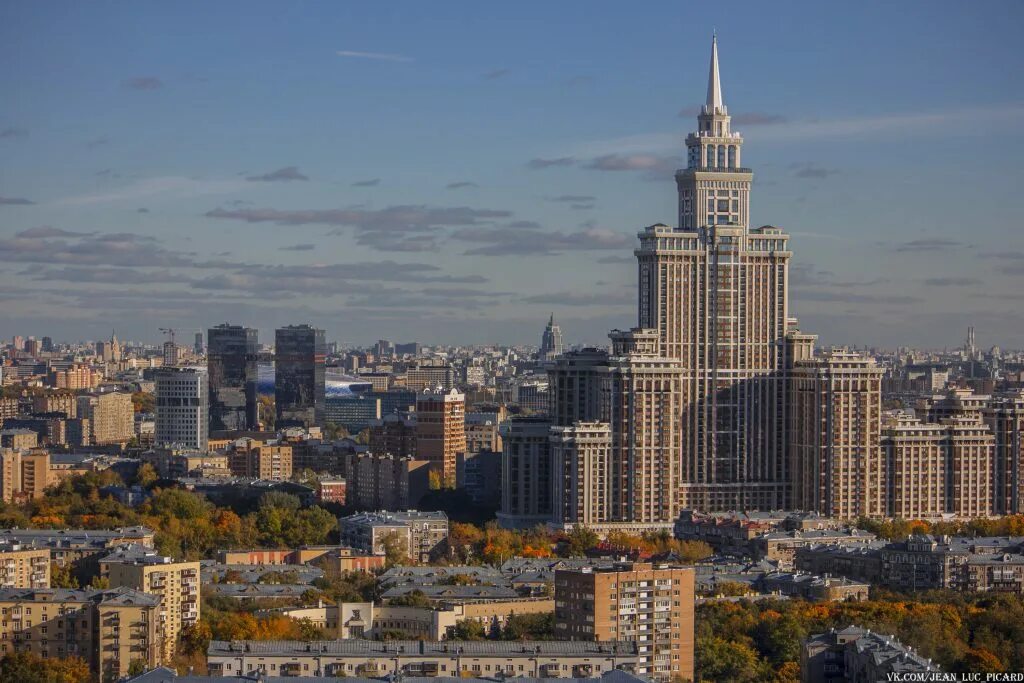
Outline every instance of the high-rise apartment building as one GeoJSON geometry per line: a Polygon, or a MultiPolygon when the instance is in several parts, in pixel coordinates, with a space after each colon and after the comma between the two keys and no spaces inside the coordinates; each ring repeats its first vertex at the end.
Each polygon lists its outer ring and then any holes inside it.
{"type": "Polygon", "coordinates": [[[204,369],[190,368],[159,368],[155,374],[156,419],[154,443],[160,446],[174,446],[206,452],[208,441],[208,424],[207,405],[208,397],[207,376],[204,369]]]}
{"type": "Polygon", "coordinates": [[[645,563],[624,563],[609,567],[598,567],[555,571],[555,635],[560,640],[611,641],[637,642],[641,658],[635,673],[661,682],[675,678],[692,680],[694,676],[694,631],[695,569],[645,563]]]}
{"type": "Polygon", "coordinates": [[[207,335],[207,361],[209,388],[209,431],[236,430],[242,431],[258,429],[258,371],[257,367],[258,333],[256,329],[224,324],[209,329],[207,335]]]}
{"type": "Polygon", "coordinates": [[[950,516],[965,518],[985,517],[991,514],[993,490],[992,477],[996,439],[978,415],[965,414],[946,418],[940,423],[927,423],[903,413],[885,415],[882,428],[881,441],[883,459],[880,475],[885,483],[884,516],[906,519],[939,519],[950,516]]]}
{"type": "Polygon", "coordinates": [[[547,417],[517,417],[504,422],[500,427],[502,442],[501,506],[497,516],[501,524],[508,528],[529,528],[537,524],[550,521],[552,516],[552,481],[551,448],[549,434],[552,424],[547,417]]]}
{"type": "Polygon", "coordinates": [[[77,410],[78,417],[89,420],[91,444],[98,445],[125,444],[134,437],[134,410],[130,394],[122,392],[107,392],[82,395],[78,397],[77,410]]]}
{"type": "Polygon", "coordinates": [[[21,450],[3,447],[0,451],[0,498],[5,502],[21,502],[42,497],[46,488],[49,484],[50,468],[50,460],[49,451],[44,449],[21,450]]]}
{"type": "Polygon", "coordinates": [[[579,422],[607,424],[610,431],[607,471],[608,502],[595,524],[664,529],[682,510],[777,509],[788,504],[790,475],[786,440],[789,369],[787,334],[794,323],[788,317],[789,236],[774,226],[751,228],[749,210],[752,171],[741,164],[742,136],[731,129],[731,119],[723,99],[719,71],[717,43],[713,41],[707,99],[697,118],[697,131],[687,136],[687,166],[676,173],[679,227],[656,224],[638,233],[638,328],[611,332],[611,354],[593,349],[567,353],[548,367],[552,423],[567,428],[579,422]]]}
{"type": "Polygon", "coordinates": [[[275,443],[261,443],[249,440],[235,443],[227,453],[229,466],[232,476],[247,477],[276,481],[286,481],[291,478],[293,471],[293,449],[291,445],[275,443]]]}
{"type": "Polygon", "coordinates": [[[551,427],[550,440],[552,479],[552,516],[554,523],[564,527],[578,525],[593,526],[609,519],[607,507],[611,498],[609,490],[610,476],[611,429],[607,423],[595,422],[578,422],[570,426],[551,427]]]}
{"type": "Polygon", "coordinates": [[[993,502],[995,514],[1017,514],[1024,513],[1024,391],[1014,395],[994,398],[983,410],[984,419],[995,437],[995,448],[993,470],[993,502]]]}
{"type": "Polygon", "coordinates": [[[792,370],[789,413],[790,426],[789,439],[793,483],[792,508],[843,519],[885,516],[886,481],[880,445],[880,432],[882,407],[881,382],[883,371],[873,361],[848,352],[834,350],[820,357],[795,362],[792,370]]]}
{"type": "Polygon", "coordinates": [[[324,331],[307,325],[283,327],[275,331],[275,395],[277,427],[295,426],[310,427],[323,425],[325,404],[325,356],[326,348],[324,331]]]}
{"type": "Polygon", "coordinates": [[[100,576],[108,579],[112,588],[124,587],[159,597],[160,621],[163,636],[161,653],[163,661],[169,661],[174,655],[179,635],[184,628],[198,622],[200,617],[200,562],[178,562],[169,557],[160,556],[151,550],[135,546],[127,546],[116,550],[100,560],[100,576]]]}
{"type": "Polygon", "coordinates": [[[456,472],[456,462],[457,454],[466,452],[465,421],[465,396],[454,389],[446,390],[440,388],[428,389],[417,395],[416,404],[416,458],[430,463],[431,469],[439,473],[445,481],[454,485],[456,472]]]}
{"type": "Polygon", "coordinates": [[[456,379],[455,370],[449,365],[423,363],[410,368],[406,372],[405,384],[408,389],[419,392],[429,389],[441,388],[445,390],[449,390],[455,387],[456,379]]]}

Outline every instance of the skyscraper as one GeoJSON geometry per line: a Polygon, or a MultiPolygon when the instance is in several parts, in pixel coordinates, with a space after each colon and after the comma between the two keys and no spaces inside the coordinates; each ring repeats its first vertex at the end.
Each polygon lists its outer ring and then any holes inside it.
{"type": "Polygon", "coordinates": [[[208,392],[206,371],[196,368],[159,368],[155,374],[155,393],[156,399],[155,444],[163,446],[176,446],[206,452],[208,444],[208,419],[207,410],[208,392]]]}
{"type": "Polygon", "coordinates": [[[639,327],[658,331],[662,356],[682,362],[684,443],[681,461],[681,506],[706,509],[782,508],[786,492],[785,405],[787,385],[784,337],[787,333],[789,236],[773,226],[751,229],[748,220],[752,170],[741,166],[742,136],[731,130],[731,119],[723,98],[719,72],[717,41],[713,41],[707,98],[698,117],[698,130],[687,137],[687,167],[676,172],[680,228],[653,226],[642,232],[638,251],[640,291],[639,327]]]}
{"type": "Polygon", "coordinates": [[[257,368],[258,334],[256,329],[224,324],[208,329],[208,347],[207,362],[209,381],[209,431],[257,429],[258,424],[258,372],[257,368]]]}
{"type": "MultiPolygon", "coordinates": [[[[788,235],[776,227],[750,228],[749,206],[752,172],[741,165],[742,136],[733,130],[721,87],[717,42],[713,40],[706,102],[697,118],[697,130],[686,138],[687,166],[675,173],[678,198],[678,228],[656,223],[638,234],[638,327],[611,331],[612,353],[590,349],[566,354],[549,366],[552,421],[556,427],[575,427],[596,433],[604,422],[609,428],[607,456],[594,459],[591,449],[559,448],[561,474],[586,472],[592,482],[605,481],[609,505],[587,511],[592,524],[665,526],[682,510],[775,509],[786,506],[789,494],[786,419],[789,373],[787,336],[796,326],[788,316],[788,235]]],[[[567,488],[559,502],[562,510],[585,510],[583,502],[564,499],[575,494],[567,488]]]]}
{"type": "Polygon", "coordinates": [[[277,427],[294,426],[310,427],[323,425],[325,405],[325,356],[326,348],[324,331],[307,325],[283,327],[275,331],[275,395],[277,427]]]}
{"type": "Polygon", "coordinates": [[[562,355],[563,351],[563,343],[560,328],[554,321],[553,312],[543,333],[541,344],[538,356],[540,360],[549,360],[554,359],[562,355]]]}

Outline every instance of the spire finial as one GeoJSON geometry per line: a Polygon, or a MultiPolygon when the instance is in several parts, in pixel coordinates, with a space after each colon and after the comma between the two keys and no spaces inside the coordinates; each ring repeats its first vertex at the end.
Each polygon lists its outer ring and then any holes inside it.
{"type": "Polygon", "coordinates": [[[717,33],[713,32],[713,40],[706,104],[707,113],[724,113],[724,105],[720,80],[719,69],[717,43],[717,33]]]}

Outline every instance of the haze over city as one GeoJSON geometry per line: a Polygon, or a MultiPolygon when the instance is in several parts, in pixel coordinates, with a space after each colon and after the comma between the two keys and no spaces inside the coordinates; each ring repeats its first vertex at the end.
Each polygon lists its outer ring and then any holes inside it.
{"type": "Polygon", "coordinates": [[[960,346],[967,326],[976,327],[979,345],[1020,346],[1024,251],[1017,160],[1024,149],[1023,53],[1018,46],[1021,6],[1006,2],[994,16],[965,3],[906,3],[847,9],[822,3],[650,4],[641,12],[619,3],[506,4],[177,3],[81,4],[5,3],[0,24],[0,210],[0,326],[66,340],[106,337],[114,326],[121,338],[158,341],[160,326],[197,331],[226,320],[259,328],[266,339],[277,325],[308,320],[343,344],[390,338],[437,343],[536,343],[538,329],[555,310],[568,344],[606,343],[607,329],[636,326],[636,231],[656,222],[677,222],[672,173],[686,164],[683,141],[702,102],[710,34],[718,31],[724,92],[735,129],[745,134],[744,163],[755,171],[750,225],[779,225],[792,236],[791,309],[826,344],[960,346]]]}

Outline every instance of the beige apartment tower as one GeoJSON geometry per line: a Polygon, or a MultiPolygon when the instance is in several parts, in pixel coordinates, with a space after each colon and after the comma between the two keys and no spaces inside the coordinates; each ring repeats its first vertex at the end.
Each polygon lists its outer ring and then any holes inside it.
{"type": "Polygon", "coordinates": [[[882,370],[871,360],[849,352],[834,350],[819,358],[797,361],[792,369],[789,440],[793,489],[792,504],[793,509],[815,512],[826,516],[848,519],[864,516],[878,518],[886,515],[886,479],[880,444],[880,431],[882,404],[881,389],[882,370]]]}
{"type": "Polygon", "coordinates": [[[164,661],[169,661],[174,655],[179,635],[185,627],[195,624],[200,619],[200,562],[175,562],[171,558],[158,556],[152,551],[139,550],[133,547],[101,560],[101,576],[108,578],[111,588],[126,587],[158,597],[160,602],[160,620],[163,636],[162,650],[161,654],[164,661]]]}
{"type": "Polygon", "coordinates": [[[612,567],[557,570],[555,576],[555,631],[557,639],[566,640],[637,642],[641,659],[636,670],[638,675],[660,681],[680,678],[691,681],[694,677],[694,637],[695,569],[645,563],[623,563],[612,567]]]}
{"type": "Polygon", "coordinates": [[[416,459],[428,461],[432,470],[440,473],[444,481],[454,484],[456,473],[456,454],[466,452],[465,417],[465,406],[464,395],[453,389],[447,390],[440,388],[434,389],[427,389],[417,395],[416,404],[416,459]]]}
{"type": "Polygon", "coordinates": [[[553,520],[556,525],[565,526],[581,525],[592,526],[607,521],[608,515],[610,472],[611,431],[608,423],[594,422],[578,422],[573,425],[552,427],[550,435],[551,464],[554,480],[552,487],[553,499],[553,520]]]}

